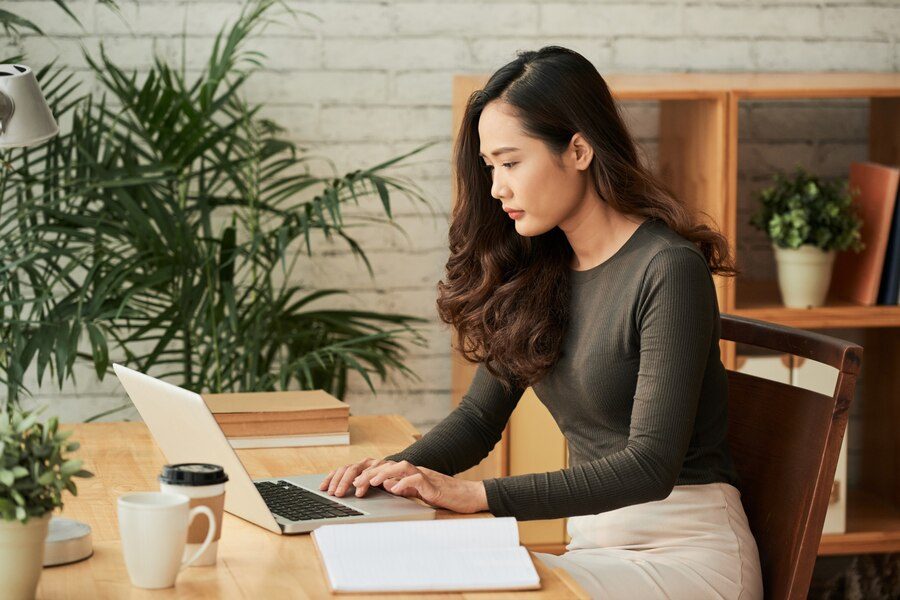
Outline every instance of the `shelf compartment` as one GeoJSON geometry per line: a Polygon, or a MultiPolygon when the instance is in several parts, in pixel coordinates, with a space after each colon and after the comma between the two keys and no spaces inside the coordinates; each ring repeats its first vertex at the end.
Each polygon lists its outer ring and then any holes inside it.
{"type": "Polygon", "coordinates": [[[807,329],[861,328],[876,327],[900,327],[900,306],[861,306],[842,299],[829,297],[823,307],[808,309],[786,308],[781,302],[776,282],[772,281],[738,282],[739,288],[735,310],[730,311],[736,315],[807,329]]]}
{"type": "Polygon", "coordinates": [[[872,493],[857,489],[848,491],[847,533],[841,534],[827,534],[822,536],[818,552],[819,556],[877,553],[891,553],[900,551],[900,507],[872,493]]]}

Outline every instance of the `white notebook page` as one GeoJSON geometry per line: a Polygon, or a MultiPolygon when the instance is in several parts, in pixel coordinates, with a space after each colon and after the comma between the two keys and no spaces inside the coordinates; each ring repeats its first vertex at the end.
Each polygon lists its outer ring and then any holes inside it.
{"type": "Polygon", "coordinates": [[[539,588],[539,578],[527,550],[519,544],[516,522],[513,518],[368,523],[323,526],[312,533],[322,558],[333,590],[350,592],[369,591],[464,590],[539,588]]]}

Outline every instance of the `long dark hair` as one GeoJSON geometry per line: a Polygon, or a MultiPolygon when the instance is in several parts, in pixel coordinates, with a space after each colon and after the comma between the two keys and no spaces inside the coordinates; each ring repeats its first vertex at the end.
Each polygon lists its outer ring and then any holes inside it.
{"type": "Polygon", "coordinates": [[[450,257],[447,262],[445,279],[439,283],[438,312],[442,320],[456,328],[458,350],[471,362],[484,362],[489,370],[508,386],[525,386],[537,382],[557,362],[568,321],[569,299],[569,270],[573,252],[563,232],[558,227],[536,237],[522,237],[491,195],[491,178],[480,157],[479,121],[486,104],[498,100],[511,105],[528,134],[545,142],[554,153],[561,154],[577,131],[581,133],[594,150],[590,172],[600,198],[620,213],[661,219],[673,230],[699,247],[713,274],[734,275],[727,241],[721,234],[696,221],[694,216],[672,196],[642,163],[633,140],[603,78],[589,61],[574,51],[559,47],[546,47],[536,51],[519,52],[518,58],[496,71],[484,88],[470,95],[455,147],[457,197],[449,233],[450,257]]]}

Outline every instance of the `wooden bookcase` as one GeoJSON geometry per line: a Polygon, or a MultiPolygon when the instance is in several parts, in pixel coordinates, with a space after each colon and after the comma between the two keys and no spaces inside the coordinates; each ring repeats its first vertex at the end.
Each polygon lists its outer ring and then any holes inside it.
{"type": "MultiPolygon", "coordinates": [[[[840,99],[869,99],[869,154],[858,159],[900,165],[900,73],[691,74],[610,75],[606,79],[616,99],[658,102],[659,109],[658,174],[682,200],[706,214],[734,244],[737,239],[737,194],[739,139],[739,107],[744,101],[840,99]]],[[[781,306],[775,283],[737,279],[717,281],[720,311],[808,329],[857,328],[865,329],[861,439],[863,456],[859,486],[849,491],[846,534],[822,536],[820,555],[900,552],[900,434],[900,376],[897,368],[900,357],[900,306],[859,306],[831,298],[822,309],[788,309],[781,306]]],[[[501,443],[483,463],[466,474],[476,479],[565,467],[565,455],[563,439],[545,410],[529,391],[529,397],[516,409],[501,443]]],[[[563,520],[522,523],[523,541],[535,550],[562,551],[566,540],[563,520]]],[[[457,76],[453,83],[453,135],[457,132],[468,95],[486,82],[485,76],[457,76]]],[[[452,397],[455,405],[466,391],[475,369],[457,357],[453,364],[452,397]]],[[[730,368],[735,362],[734,347],[723,345],[723,359],[730,368]]]]}

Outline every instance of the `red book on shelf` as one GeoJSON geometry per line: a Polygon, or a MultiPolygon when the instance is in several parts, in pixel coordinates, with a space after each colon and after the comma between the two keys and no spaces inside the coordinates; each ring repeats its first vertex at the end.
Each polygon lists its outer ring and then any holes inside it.
{"type": "Polygon", "coordinates": [[[830,291],[832,295],[846,299],[863,306],[871,306],[876,304],[888,240],[900,177],[900,169],[874,163],[855,162],[850,165],[849,188],[858,190],[855,199],[862,221],[861,236],[866,248],[858,254],[851,251],[839,253],[835,261],[830,291]]]}

